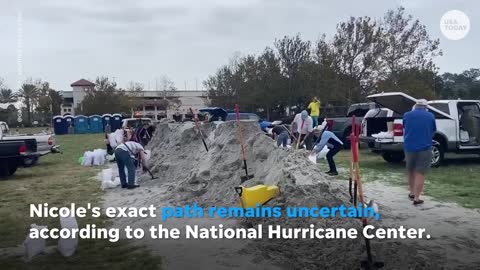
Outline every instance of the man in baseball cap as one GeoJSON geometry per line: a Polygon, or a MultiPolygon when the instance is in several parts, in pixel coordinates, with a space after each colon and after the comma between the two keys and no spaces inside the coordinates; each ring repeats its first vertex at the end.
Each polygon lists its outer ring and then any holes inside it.
{"type": "Polygon", "coordinates": [[[412,111],[405,113],[403,117],[404,137],[404,146],[406,166],[410,191],[409,198],[413,200],[414,205],[422,204],[424,201],[420,199],[420,195],[423,191],[425,174],[430,168],[432,156],[432,140],[433,136],[436,131],[436,127],[435,118],[433,114],[427,111],[428,102],[424,99],[419,99],[414,106],[412,111]]]}

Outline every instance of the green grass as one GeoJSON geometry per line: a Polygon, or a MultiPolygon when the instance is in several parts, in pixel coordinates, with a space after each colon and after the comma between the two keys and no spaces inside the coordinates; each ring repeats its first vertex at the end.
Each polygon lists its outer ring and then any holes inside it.
{"type": "MultiPolygon", "coordinates": [[[[65,206],[75,202],[78,206],[86,206],[88,202],[95,206],[100,206],[102,192],[99,187],[99,182],[92,179],[98,172],[98,168],[81,167],[78,163],[78,159],[85,151],[104,146],[103,141],[103,135],[95,134],[81,135],[57,136],[57,144],[61,145],[62,154],[50,155],[41,158],[38,164],[30,168],[20,168],[15,175],[8,179],[0,181],[0,244],[0,248],[14,247],[22,243],[32,223],[47,225],[51,228],[60,226],[58,218],[29,218],[29,204],[35,204],[48,203],[52,206],[65,206]]],[[[35,257],[31,263],[24,263],[19,257],[0,258],[2,269],[158,269],[161,262],[159,258],[153,256],[143,247],[135,246],[126,241],[111,243],[106,240],[80,240],[77,253],[68,259],[58,254],[35,257]]],[[[110,221],[104,218],[96,219],[90,218],[77,219],[80,227],[94,223],[98,226],[110,226],[110,221]]],[[[56,241],[47,241],[47,245],[56,245],[56,241]]]]}
{"type": "MultiPolygon", "coordinates": [[[[426,181],[424,190],[425,194],[440,200],[455,202],[465,207],[472,208],[480,208],[480,182],[479,178],[480,172],[480,158],[477,156],[453,155],[447,155],[444,164],[438,168],[432,168],[430,172],[426,175],[426,181]]],[[[359,161],[362,174],[362,180],[366,182],[371,181],[385,181],[397,185],[401,185],[407,187],[407,181],[405,175],[404,164],[390,164],[384,161],[380,155],[374,154],[365,149],[360,150],[360,159],[359,161]]],[[[340,174],[340,179],[348,180],[348,170],[350,162],[350,150],[342,150],[335,158],[338,167],[342,168],[346,171],[340,174]]],[[[328,170],[326,162],[321,162],[322,169],[328,170]]]]}

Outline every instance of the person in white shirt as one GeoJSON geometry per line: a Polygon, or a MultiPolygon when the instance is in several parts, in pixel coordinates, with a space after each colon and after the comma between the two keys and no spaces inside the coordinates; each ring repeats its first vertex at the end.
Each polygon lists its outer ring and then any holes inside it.
{"type": "Polygon", "coordinates": [[[134,162],[135,160],[135,156],[139,155],[143,167],[147,168],[146,160],[143,146],[136,142],[131,141],[127,141],[118,145],[115,149],[115,158],[117,163],[121,185],[122,188],[126,188],[131,189],[139,187],[139,185],[135,184],[135,166],[134,162]],[[128,183],[127,181],[127,177],[125,174],[125,167],[127,168],[128,174],[128,183]]]}
{"type": "Polygon", "coordinates": [[[311,140],[311,136],[309,136],[313,130],[313,121],[306,110],[304,110],[300,113],[296,114],[292,123],[291,122],[292,132],[297,139],[300,140],[300,146],[304,146],[303,145],[305,142],[307,146],[307,149],[311,149],[312,145],[311,140]]]}

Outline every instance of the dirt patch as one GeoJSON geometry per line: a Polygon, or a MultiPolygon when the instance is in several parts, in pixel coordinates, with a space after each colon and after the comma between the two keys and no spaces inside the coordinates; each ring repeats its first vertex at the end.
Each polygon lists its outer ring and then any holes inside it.
{"type": "MultiPolygon", "coordinates": [[[[142,188],[131,191],[117,189],[106,193],[106,205],[142,206],[152,204],[159,206],[179,206],[196,203],[204,207],[238,205],[238,196],[232,188],[240,184],[240,178],[244,173],[240,159],[240,149],[237,138],[237,127],[233,121],[220,124],[211,123],[201,126],[209,148],[208,153],[198,137],[192,124],[161,124],[150,144],[152,152],[152,172],[160,179],[152,180],[145,176],[140,179],[142,188]]],[[[267,239],[251,240],[144,240],[153,250],[166,257],[167,269],[180,269],[194,266],[198,269],[230,268],[235,269],[354,269],[359,267],[359,261],[365,257],[364,241],[361,237],[355,240],[271,240],[267,239]]],[[[466,267],[479,262],[474,259],[460,260],[478,248],[478,233],[465,226],[465,236],[472,232],[477,234],[474,238],[450,237],[437,232],[433,226],[440,226],[449,219],[453,227],[462,223],[452,218],[434,218],[443,211],[432,213],[431,218],[422,223],[423,210],[414,208],[408,200],[404,200],[407,192],[390,193],[391,187],[382,187],[377,183],[371,183],[366,188],[367,195],[379,202],[383,216],[381,220],[372,224],[383,227],[404,225],[414,227],[432,227],[433,240],[372,240],[374,254],[386,263],[386,269],[430,269],[466,267]],[[458,255],[452,255],[448,249],[438,247],[445,245],[462,247],[458,255]],[[392,197],[398,197],[401,202],[391,203],[392,197]]],[[[274,206],[336,206],[349,203],[347,182],[330,178],[323,174],[318,166],[308,161],[305,151],[294,152],[276,148],[272,139],[260,132],[256,122],[243,124],[249,172],[255,174],[255,178],[244,183],[245,187],[263,183],[279,185],[282,195],[268,204],[274,206]]],[[[288,228],[307,227],[312,223],[317,227],[361,228],[360,220],[346,219],[319,219],[307,218],[297,219],[280,218],[251,220],[254,224],[273,225],[277,224],[288,228]]],[[[173,227],[182,227],[186,224],[197,224],[207,227],[220,224],[230,227],[242,226],[242,220],[230,219],[172,219],[163,224],[173,227]]],[[[132,225],[145,228],[162,223],[160,219],[123,220],[116,220],[116,226],[132,225]]],[[[467,213],[463,208],[453,207],[454,211],[466,221],[472,218],[472,213],[467,213]]]]}

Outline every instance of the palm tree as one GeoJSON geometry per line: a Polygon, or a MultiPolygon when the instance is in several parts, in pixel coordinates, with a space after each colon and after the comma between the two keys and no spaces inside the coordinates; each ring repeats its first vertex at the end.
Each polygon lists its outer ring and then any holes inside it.
{"type": "Polygon", "coordinates": [[[24,83],[21,88],[19,92],[19,97],[22,97],[27,111],[27,121],[29,126],[31,123],[32,117],[32,110],[37,101],[37,100],[39,96],[39,91],[37,87],[34,84],[24,83]]]}
{"type": "Polygon", "coordinates": [[[3,88],[4,89],[0,89],[0,103],[10,103],[18,101],[16,96],[11,89],[7,89],[3,88]]]}

